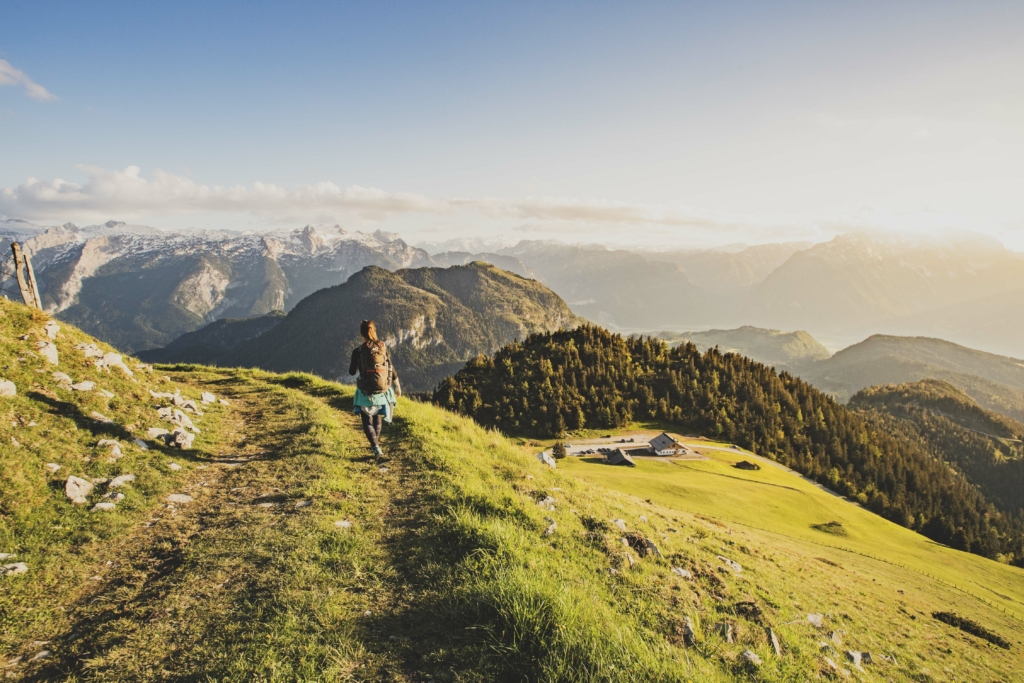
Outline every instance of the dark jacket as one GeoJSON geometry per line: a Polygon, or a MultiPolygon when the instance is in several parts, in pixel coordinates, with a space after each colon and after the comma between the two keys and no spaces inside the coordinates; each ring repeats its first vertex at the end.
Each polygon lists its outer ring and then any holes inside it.
{"type": "MultiPolygon", "coordinates": [[[[387,354],[387,362],[391,381],[390,383],[393,387],[397,396],[401,396],[401,391],[400,382],[396,371],[390,358],[390,354],[386,352],[387,354]]],[[[356,375],[359,371],[360,353],[365,343],[352,351],[349,370],[349,375],[356,375]]]]}

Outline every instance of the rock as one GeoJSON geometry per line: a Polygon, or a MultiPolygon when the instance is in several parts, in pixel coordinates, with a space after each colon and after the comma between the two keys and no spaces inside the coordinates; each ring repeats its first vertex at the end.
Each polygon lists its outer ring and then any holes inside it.
{"type": "Polygon", "coordinates": [[[172,416],[171,422],[187,429],[196,430],[190,418],[183,412],[179,409],[175,409],[172,416]]]}
{"type": "Polygon", "coordinates": [[[116,509],[116,504],[112,502],[101,502],[96,504],[91,508],[90,512],[107,511],[112,511],[116,509]]]}
{"type": "Polygon", "coordinates": [[[136,475],[132,474],[126,474],[113,478],[108,484],[108,489],[115,489],[133,481],[136,479],[136,475]]]}
{"type": "Polygon", "coordinates": [[[102,358],[104,354],[102,350],[99,349],[97,345],[93,344],[79,343],[74,348],[83,352],[86,358],[95,357],[102,358]]]}
{"type": "Polygon", "coordinates": [[[149,447],[143,440],[139,438],[133,439],[133,443],[143,451],[148,451],[149,447]]]}
{"type": "Polygon", "coordinates": [[[693,575],[689,570],[679,567],[672,567],[671,570],[674,573],[686,579],[691,580],[693,579],[693,575]]]}
{"type": "Polygon", "coordinates": [[[186,399],[179,394],[181,393],[176,393],[171,395],[170,399],[173,406],[177,407],[181,407],[186,403],[186,399]]]}
{"type": "Polygon", "coordinates": [[[230,402],[227,399],[221,398],[219,400],[218,398],[218,403],[225,406],[230,406],[230,402]]]}
{"type": "Polygon", "coordinates": [[[553,536],[555,533],[557,525],[553,521],[545,530],[542,534],[546,537],[553,536]]]}
{"type": "Polygon", "coordinates": [[[5,560],[12,559],[17,556],[13,553],[0,553],[0,561],[5,560]]]}
{"type": "Polygon", "coordinates": [[[49,658],[52,653],[48,650],[42,650],[28,660],[29,663],[38,661],[49,658]]]}
{"type": "Polygon", "coordinates": [[[70,376],[63,372],[56,371],[51,374],[52,379],[62,385],[71,385],[73,381],[70,376]]]}
{"type": "Polygon", "coordinates": [[[213,403],[217,400],[213,393],[206,392],[201,392],[201,401],[206,404],[213,403]]]}
{"type": "Polygon", "coordinates": [[[56,345],[52,342],[37,342],[36,346],[39,354],[52,364],[58,365],[59,363],[58,351],[56,345]]]}
{"type": "Polygon", "coordinates": [[[334,523],[336,527],[347,529],[352,527],[352,522],[345,520],[339,520],[334,523]]]}
{"type": "Polygon", "coordinates": [[[172,432],[163,436],[165,442],[168,446],[178,448],[183,450],[187,450],[191,448],[195,437],[195,435],[179,428],[172,432]]]}
{"type": "Polygon", "coordinates": [[[556,462],[551,455],[550,451],[542,451],[536,455],[537,459],[542,463],[547,465],[553,469],[557,468],[556,462]]]}
{"type": "Polygon", "coordinates": [[[694,629],[692,619],[687,616],[685,618],[682,630],[684,641],[686,645],[691,646],[695,644],[696,640],[695,630],[694,629]]]}
{"type": "Polygon", "coordinates": [[[20,448],[21,446],[20,442],[18,442],[16,438],[12,436],[10,437],[11,445],[15,448],[20,448]]]}
{"type": "Polygon", "coordinates": [[[0,397],[9,396],[16,396],[17,392],[16,385],[12,381],[4,379],[0,379],[0,397]]]}
{"type": "Polygon", "coordinates": [[[643,515],[642,514],[639,518],[639,521],[645,523],[649,522],[648,521],[647,517],[643,515]]]}
{"type": "Polygon", "coordinates": [[[824,624],[822,614],[807,614],[807,621],[811,624],[817,628],[822,628],[824,624]]]}
{"type": "Polygon", "coordinates": [[[104,500],[108,500],[114,503],[120,502],[125,499],[125,494],[118,492],[114,492],[113,491],[106,493],[103,497],[104,500]]]}
{"type": "Polygon", "coordinates": [[[96,411],[92,411],[90,416],[97,421],[101,423],[108,424],[112,424],[113,420],[96,411]]]}
{"type": "Polygon", "coordinates": [[[177,504],[184,504],[193,502],[194,499],[188,494],[171,494],[166,497],[166,502],[177,504]]]}
{"type": "Polygon", "coordinates": [[[182,410],[186,410],[198,415],[203,415],[202,411],[198,407],[194,400],[189,400],[184,402],[181,406],[182,410]]]}
{"type": "Polygon", "coordinates": [[[863,652],[861,655],[861,663],[867,665],[873,664],[873,659],[871,653],[867,652],[863,652]]]}
{"type": "Polygon", "coordinates": [[[86,498],[90,495],[94,487],[92,483],[78,477],[73,476],[69,476],[65,485],[65,493],[67,498],[74,504],[84,504],[87,502],[86,498]]]}
{"type": "Polygon", "coordinates": [[[633,558],[631,554],[627,552],[625,556],[628,566],[631,569],[636,565],[637,561],[633,558]]]}
{"type": "Polygon", "coordinates": [[[829,634],[829,637],[832,643],[836,645],[842,645],[842,638],[839,632],[835,631],[831,631],[829,634]]]}
{"type": "Polygon", "coordinates": [[[724,639],[726,643],[733,643],[733,626],[726,622],[718,622],[715,627],[715,631],[724,639]]]}
{"type": "Polygon", "coordinates": [[[834,672],[838,672],[839,667],[832,659],[828,657],[824,657],[824,662],[828,670],[834,672]]]}
{"type": "Polygon", "coordinates": [[[772,628],[768,628],[768,634],[769,640],[774,651],[776,656],[781,656],[781,647],[779,639],[777,635],[772,628]]]}
{"type": "Polygon", "coordinates": [[[747,663],[755,667],[761,667],[762,661],[757,654],[750,650],[745,650],[741,656],[745,659],[747,663]]]}
{"type": "Polygon", "coordinates": [[[857,651],[847,650],[845,653],[846,659],[850,661],[853,666],[858,669],[861,669],[862,660],[862,656],[861,652],[857,651]]]}
{"type": "Polygon", "coordinates": [[[537,501],[537,505],[548,511],[554,511],[556,499],[551,496],[547,496],[542,499],[537,501]]]}
{"type": "Polygon", "coordinates": [[[156,392],[151,389],[150,388],[149,392],[153,398],[171,399],[175,394],[168,392],[156,392]]]}
{"type": "Polygon", "coordinates": [[[299,508],[303,508],[311,506],[313,504],[313,500],[300,500],[296,502],[294,507],[298,509],[299,508]]]}
{"type": "Polygon", "coordinates": [[[51,319],[44,326],[44,330],[48,338],[48,339],[52,340],[56,339],[57,334],[61,328],[59,324],[55,321],[51,319]]]}
{"type": "Polygon", "coordinates": [[[116,353],[111,352],[103,355],[101,361],[102,359],[103,368],[109,372],[109,368],[116,367],[129,377],[133,377],[134,373],[124,364],[122,356],[116,353]]]}
{"type": "Polygon", "coordinates": [[[625,521],[621,519],[616,519],[611,521],[616,527],[625,532],[627,528],[625,521]]]}
{"type": "Polygon", "coordinates": [[[738,563],[723,556],[719,555],[716,557],[733,571],[737,573],[742,572],[742,566],[738,563]]]}
{"type": "Polygon", "coordinates": [[[182,468],[182,466],[174,462],[172,462],[168,464],[168,468],[172,470],[173,471],[180,471],[182,468]]]}
{"type": "Polygon", "coordinates": [[[28,571],[28,566],[24,563],[20,562],[1,566],[0,567],[0,576],[11,576],[23,574],[28,571]]]}
{"type": "Polygon", "coordinates": [[[146,364],[136,363],[135,366],[136,369],[149,373],[152,373],[154,367],[150,364],[146,364]]]}
{"type": "Polygon", "coordinates": [[[113,398],[117,396],[113,393],[104,389],[99,389],[98,393],[107,398],[113,398]]]}
{"type": "Polygon", "coordinates": [[[87,380],[81,382],[70,385],[72,390],[84,392],[92,391],[95,387],[95,383],[87,380]]]}
{"type": "Polygon", "coordinates": [[[61,468],[60,464],[52,463],[48,463],[44,466],[48,472],[52,474],[58,472],[61,468]]]}
{"type": "Polygon", "coordinates": [[[658,557],[662,557],[660,550],[650,539],[645,539],[646,549],[647,555],[652,555],[658,557]]]}
{"type": "Polygon", "coordinates": [[[169,434],[168,430],[161,428],[149,428],[146,433],[147,437],[151,439],[156,439],[169,434]]]}

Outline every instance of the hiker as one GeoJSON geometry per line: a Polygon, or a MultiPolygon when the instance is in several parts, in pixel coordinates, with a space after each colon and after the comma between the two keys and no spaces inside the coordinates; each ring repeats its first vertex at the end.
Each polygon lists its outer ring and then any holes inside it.
{"type": "Polygon", "coordinates": [[[397,399],[401,394],[401,386],[385,344],[378,339],[375,321],[363,320],[360,325],[360,333],[364,342],[352,352],[349,373],[351,375],[359,374],[354,400],[354,412],[360,415],[364,431],[375,455],[382,458],[384,454],[379,442],[384,419],[390,424],[397,399]]]}

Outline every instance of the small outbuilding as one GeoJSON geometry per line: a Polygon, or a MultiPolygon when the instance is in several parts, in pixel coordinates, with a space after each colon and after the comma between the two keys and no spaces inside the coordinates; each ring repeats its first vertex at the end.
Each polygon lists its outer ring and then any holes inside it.
{"type": "Polygon", "coordinates": [[[685,446],[679,442],[677,438],[665,432],[663,432],[648,443],[655,455],[663,456],[686,455],[689,451],[685,446]]]}
{"type": "Polygon", "coordinates": [[[748,470],[757,470],[761,469],[759,465],[745,460],[736,463],[734,467],[739,469],[748,470]]]}
{"type": "Polygon", "coordinates": [[[607,464],[614,465],[623,465],[631,467],[635,467],[635,463],[631,456],[622,449],[614,449],[607,454],[606,459],[607,464]]]}

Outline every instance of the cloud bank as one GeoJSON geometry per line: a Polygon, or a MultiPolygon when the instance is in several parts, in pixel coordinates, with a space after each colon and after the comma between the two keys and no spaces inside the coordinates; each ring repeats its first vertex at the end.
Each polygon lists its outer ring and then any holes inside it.
{"type": "Polygon", "coordinates": [[[23,87],[27,95],[32,99],[43,102],[52,101],[59,99],[42,86],[36,83],[23,72],[13,66],[5,60],[0,59],[0,86],[8,86],[23,87]]]}
{"type": "Polygon", "coordinates": [[[517,220],[598,225],[654,225],[711,229],[735,227],[728,222],[636,205],[605,202],[587,202],[553,198],[497,199],[434,199],[419,195],[357,186],[341,187],[328,181],[288,188],[260,182],[247,186],[202,185],[184,177],[157,170],[148,178],[143,177],[139,167],[132,165],[120,172],[82,165],[88,179],[82,184],[61,179],[43,180],[28,178],[22,185],[0,189],[0,216],[35,219],[64,219],[68,217],[105,219],[114,216],[125,218],[143,215],[214,212],[247,213],[268,218],[335,211],[353,214],[368,220],[381,220],[393,215],[446,214],[468,211],[494,218],[508,218],[517,220]]]}

